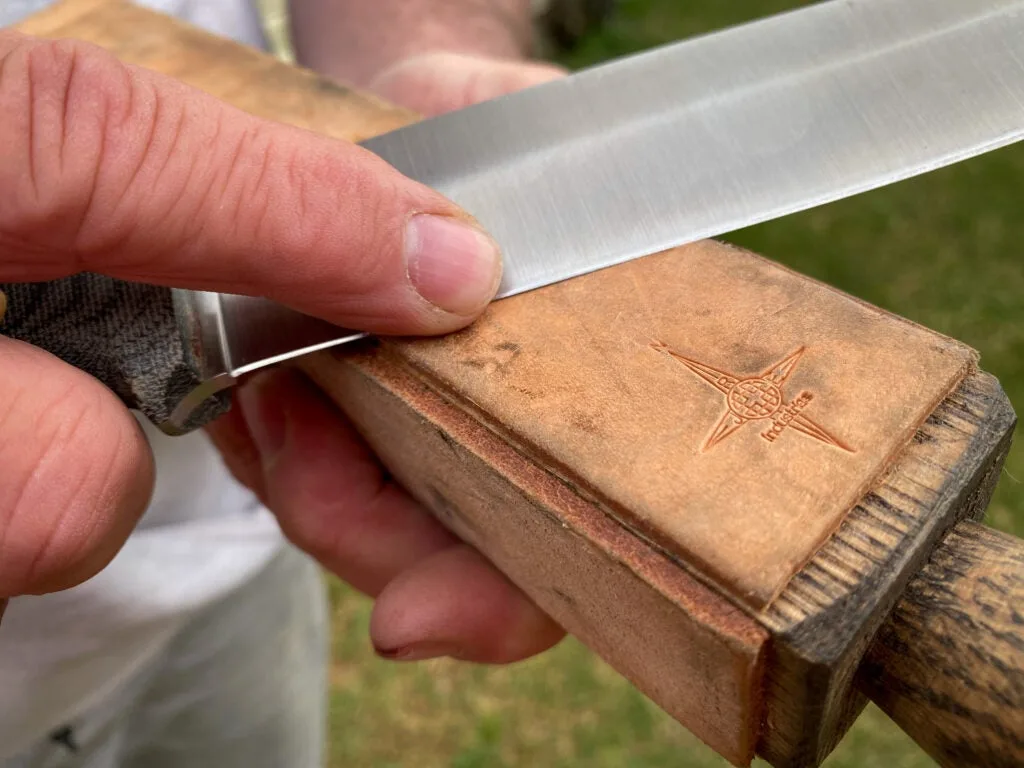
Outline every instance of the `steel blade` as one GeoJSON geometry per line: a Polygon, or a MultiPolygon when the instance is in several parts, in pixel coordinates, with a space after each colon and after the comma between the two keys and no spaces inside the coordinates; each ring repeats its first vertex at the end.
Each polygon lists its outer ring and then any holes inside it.
{"type": "Polygon", "coordinates": [[[1024,134],[1024,0],[832,0],[617,61],[546,85],[414,125],[363,143],[405,174],[444,193],[479,219],[504,249],[505,273],[498,297],[504,297],[695,240],[718,235],[898,181],[1019,140],[1024,134]]]}

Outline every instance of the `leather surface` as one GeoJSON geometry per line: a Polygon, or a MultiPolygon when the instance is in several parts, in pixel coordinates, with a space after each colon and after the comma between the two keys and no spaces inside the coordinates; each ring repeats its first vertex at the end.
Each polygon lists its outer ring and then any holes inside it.
{"type": "Polygon", "coordinates": [[[350,349],[306,357],[300,364],[347,413],[395,478],[461,538],[479,549],[546,612],[680,722],[736,765],[747,765],[752,759],[762,719],[762,681],[768,633],[757,621],[627,531],[456,406],[451,405],[406,370],[403,362],[389,354],[350,349]]]}
{"type": "Polygon", "coordinates": [[[937,404],[971,369],[976,354],[962,345],[741,250],[714,242],[702,242],[498,302],[469,330],[446,338],[403,342],[401,352],[427,377],[516,445],[581,488],[628,525],[753,610],[765,607],[838,524],[937,404]]]}

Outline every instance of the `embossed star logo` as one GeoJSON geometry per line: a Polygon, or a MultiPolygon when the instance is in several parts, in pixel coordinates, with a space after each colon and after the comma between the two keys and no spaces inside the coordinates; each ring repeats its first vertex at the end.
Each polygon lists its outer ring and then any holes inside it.
{"type": "Polygon", "coordinates": [[[769,443],[773,443],[787,428],[846,452],[855,452],[805,415],[803,411],[813,399],[812,393],[803,391],[787,402],[782,389],[806,350],[802,347],[768,369],[754,376],[742,377],[713,367],[681,355],[662,342],[652,342],[651,347],[672,357],[701,379],[725,396],[727,408],[701,447],[701,452],[706,452],[749,422],[771,421],[760,436],[769,443]]]}

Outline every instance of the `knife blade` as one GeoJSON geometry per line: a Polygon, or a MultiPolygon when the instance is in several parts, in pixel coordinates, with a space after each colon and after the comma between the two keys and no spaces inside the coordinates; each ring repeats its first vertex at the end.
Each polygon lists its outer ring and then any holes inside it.
{"type": "MultiPolygon", "coordinates": [[[[361,143],[401,172],[445,194],[477,218],[502,247],[505,267],[499,299],[700,239],[712,237],[884,186],[1009,144],[1024,138],[1024,0],[829,0],[607,63],[563,79],[396,130],[361,143]]],[[[185,392],[180,386],[155,420],[168,433],[187,431],[210,417],[209,399],[247,373],[293,357],[361,338],[364,334],[337,327],[259,298],[174,290],[173,307],[195,378],[185,392]]]]}

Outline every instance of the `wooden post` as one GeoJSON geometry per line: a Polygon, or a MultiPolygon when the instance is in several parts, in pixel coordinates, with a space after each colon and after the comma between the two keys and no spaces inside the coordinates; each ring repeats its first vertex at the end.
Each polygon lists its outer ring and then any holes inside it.
{"type": "Polygon", "coordinates": [[[876,637],[858,671],[858,685],[941,765],[1021,766],[1024,753],[1024,692],[1024,643],[1021,638],[1024,621],[1024,545],[1020,540],[973,522],[960,522],[937,548],[924,568],[914,577],[876,637]]]}
{"type": "MultiPolygon", "coordinates": [[[[376,339],[299,363],[352,419],[394,474],[451,529],[479,548],[548,612],[667,711],[737,766],[760,754],[776,766],[816,766],[827,756],[871,696],[942,765],[1020,765],[1024,760],[1024,639],[1021,542],[978,526],[1008,449],[1016,417],[997,381],[979,370],[973,350],[747,252],[721,243],[701,242],[496,303],[470,329],[438,340],[376,339]]],[[[397,127],[416,117],[313,75],[119,0],[65,1],[24,24],[35,35],[89,39],[131,62],[170,74],[254,113],[354,141],[397,127]]]]}

